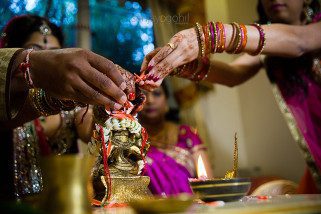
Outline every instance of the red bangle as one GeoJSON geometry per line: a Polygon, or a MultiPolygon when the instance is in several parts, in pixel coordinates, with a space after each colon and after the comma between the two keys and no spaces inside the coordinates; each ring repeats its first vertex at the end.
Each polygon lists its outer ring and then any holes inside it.
{"type": "Polygon", "coordinates": [[[26,57],[24,61],[20,63],[19,68],[20,71],[22,72],[27,83],[30,88],[34,88],[33,82],[30,74],[30,61],[29,63],[30,58],[30,54],[33,50],[34,49],[29,49],[28,48],[26,57]]]}
{"type": "Polygon", "coordinates": [[[252,53],[250,53],[250,55],[254,55],[253,56],[261,54],[262,50],[263,51],[265,44],[266,40],[264,31],[263,29],[259,24],[255,23],[256,24],[252,24],[252,26],[256,27],[257,31],[258,30],[260,37],[258,46],[257,50],[252,53]]]}

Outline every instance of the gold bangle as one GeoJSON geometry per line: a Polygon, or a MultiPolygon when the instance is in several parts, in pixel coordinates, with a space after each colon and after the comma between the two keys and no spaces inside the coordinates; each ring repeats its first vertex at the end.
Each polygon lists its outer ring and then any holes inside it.
{"type": "Polygon", "coordinates": [[[203,32],[200,24],[198,23],[196,23],[196,31],[198,36],[196,37],[198,37],[199,49],[200,51],[199,56],[203,57],[204,55],[205,57],[205,46],[204,41],[202,36],[202,32],[203,32]]]}
{"type": "Polygon", "coordinates": [[[233,49],[234,43],[236,39],[236,30],[234,25],[232,23],[231,25],[232,29],[232,33],[231,40],[227,48],[226,47],[226,52],[229,53],[233,53],[233,49]]]}

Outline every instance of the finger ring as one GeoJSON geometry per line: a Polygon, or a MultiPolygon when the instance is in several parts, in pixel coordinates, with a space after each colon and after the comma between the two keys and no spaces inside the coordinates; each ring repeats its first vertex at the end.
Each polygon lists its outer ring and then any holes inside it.
{"type": "Polygon", "coordinates": [[[167,43],[167,45],[169,45],[171,49],[175,49],[175,45],[172,43],[167,43]]]}

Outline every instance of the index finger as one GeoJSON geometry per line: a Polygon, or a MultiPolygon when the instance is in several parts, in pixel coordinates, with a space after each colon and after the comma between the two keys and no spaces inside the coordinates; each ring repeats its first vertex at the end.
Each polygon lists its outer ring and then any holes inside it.
{"type": "Polygon", "coordinates": [[[119,87],[123,90],[126,88],[126,84],[123,78],[117,68],[115,64],[111,61],[102,56],[101,56],[90,51],[89,50],[88,59],[88,60],[91,66],[107,76],[108,77],[119,87]]]}
{"type": "MultiPolygon", "coordinates": [[[[163,47],[162,46],[161,51],[160,49],[154,57],[153,55],[153,58],[149,61],[148,65],[152,67],[153,67],[165,58],[176,49],[169,45],[167,45],[163,47]]],[[[174,47],[177,47],[176,43],[175,45],[174,43],[174,47]]],[[[169,42],[168,44],[170,44],[169,42]]]]}
{"type": "Polygon", "coordinates": [[[146,55],[143,60],[140,71],[141,71],[141,72],[146,70],[148,68],[148,64],[151,60],[161,49],[161,47],[159,47],[155,49],[146,55]]]}

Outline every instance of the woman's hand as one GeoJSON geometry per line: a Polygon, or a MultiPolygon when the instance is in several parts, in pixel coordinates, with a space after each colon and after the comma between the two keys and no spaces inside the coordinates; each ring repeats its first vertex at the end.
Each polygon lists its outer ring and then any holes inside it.
{"type": "Polygon", "coordinates": [[[145,57],[141,67],[141,71],[146,73],[146,81],[139,83],[146,89],[151,89],[160,85],[165,77],[171,73],[173,69],[192,61],[197,58],[199,51],[197,36],[194,28],[190,28],[179,32],[173,36],[167,45],[160,49],[156,49],[147,55],[145,57]]]}
{"type": "Polygon", "coordinates": [[[90,51],[77,48],[71,48],[69,49],[52,50],[42,51],[35,51],[30,54],[30,60],[31,66],[30,71],[35,87],[42,88],[52,96],[63,99],[69,99],[89,104],[104,105],[111,108],[120,109],[127,100],[127,95],[122,91],[126,88],[126,84],[122,76],[114,63],[107,59],[90,51]]]}

